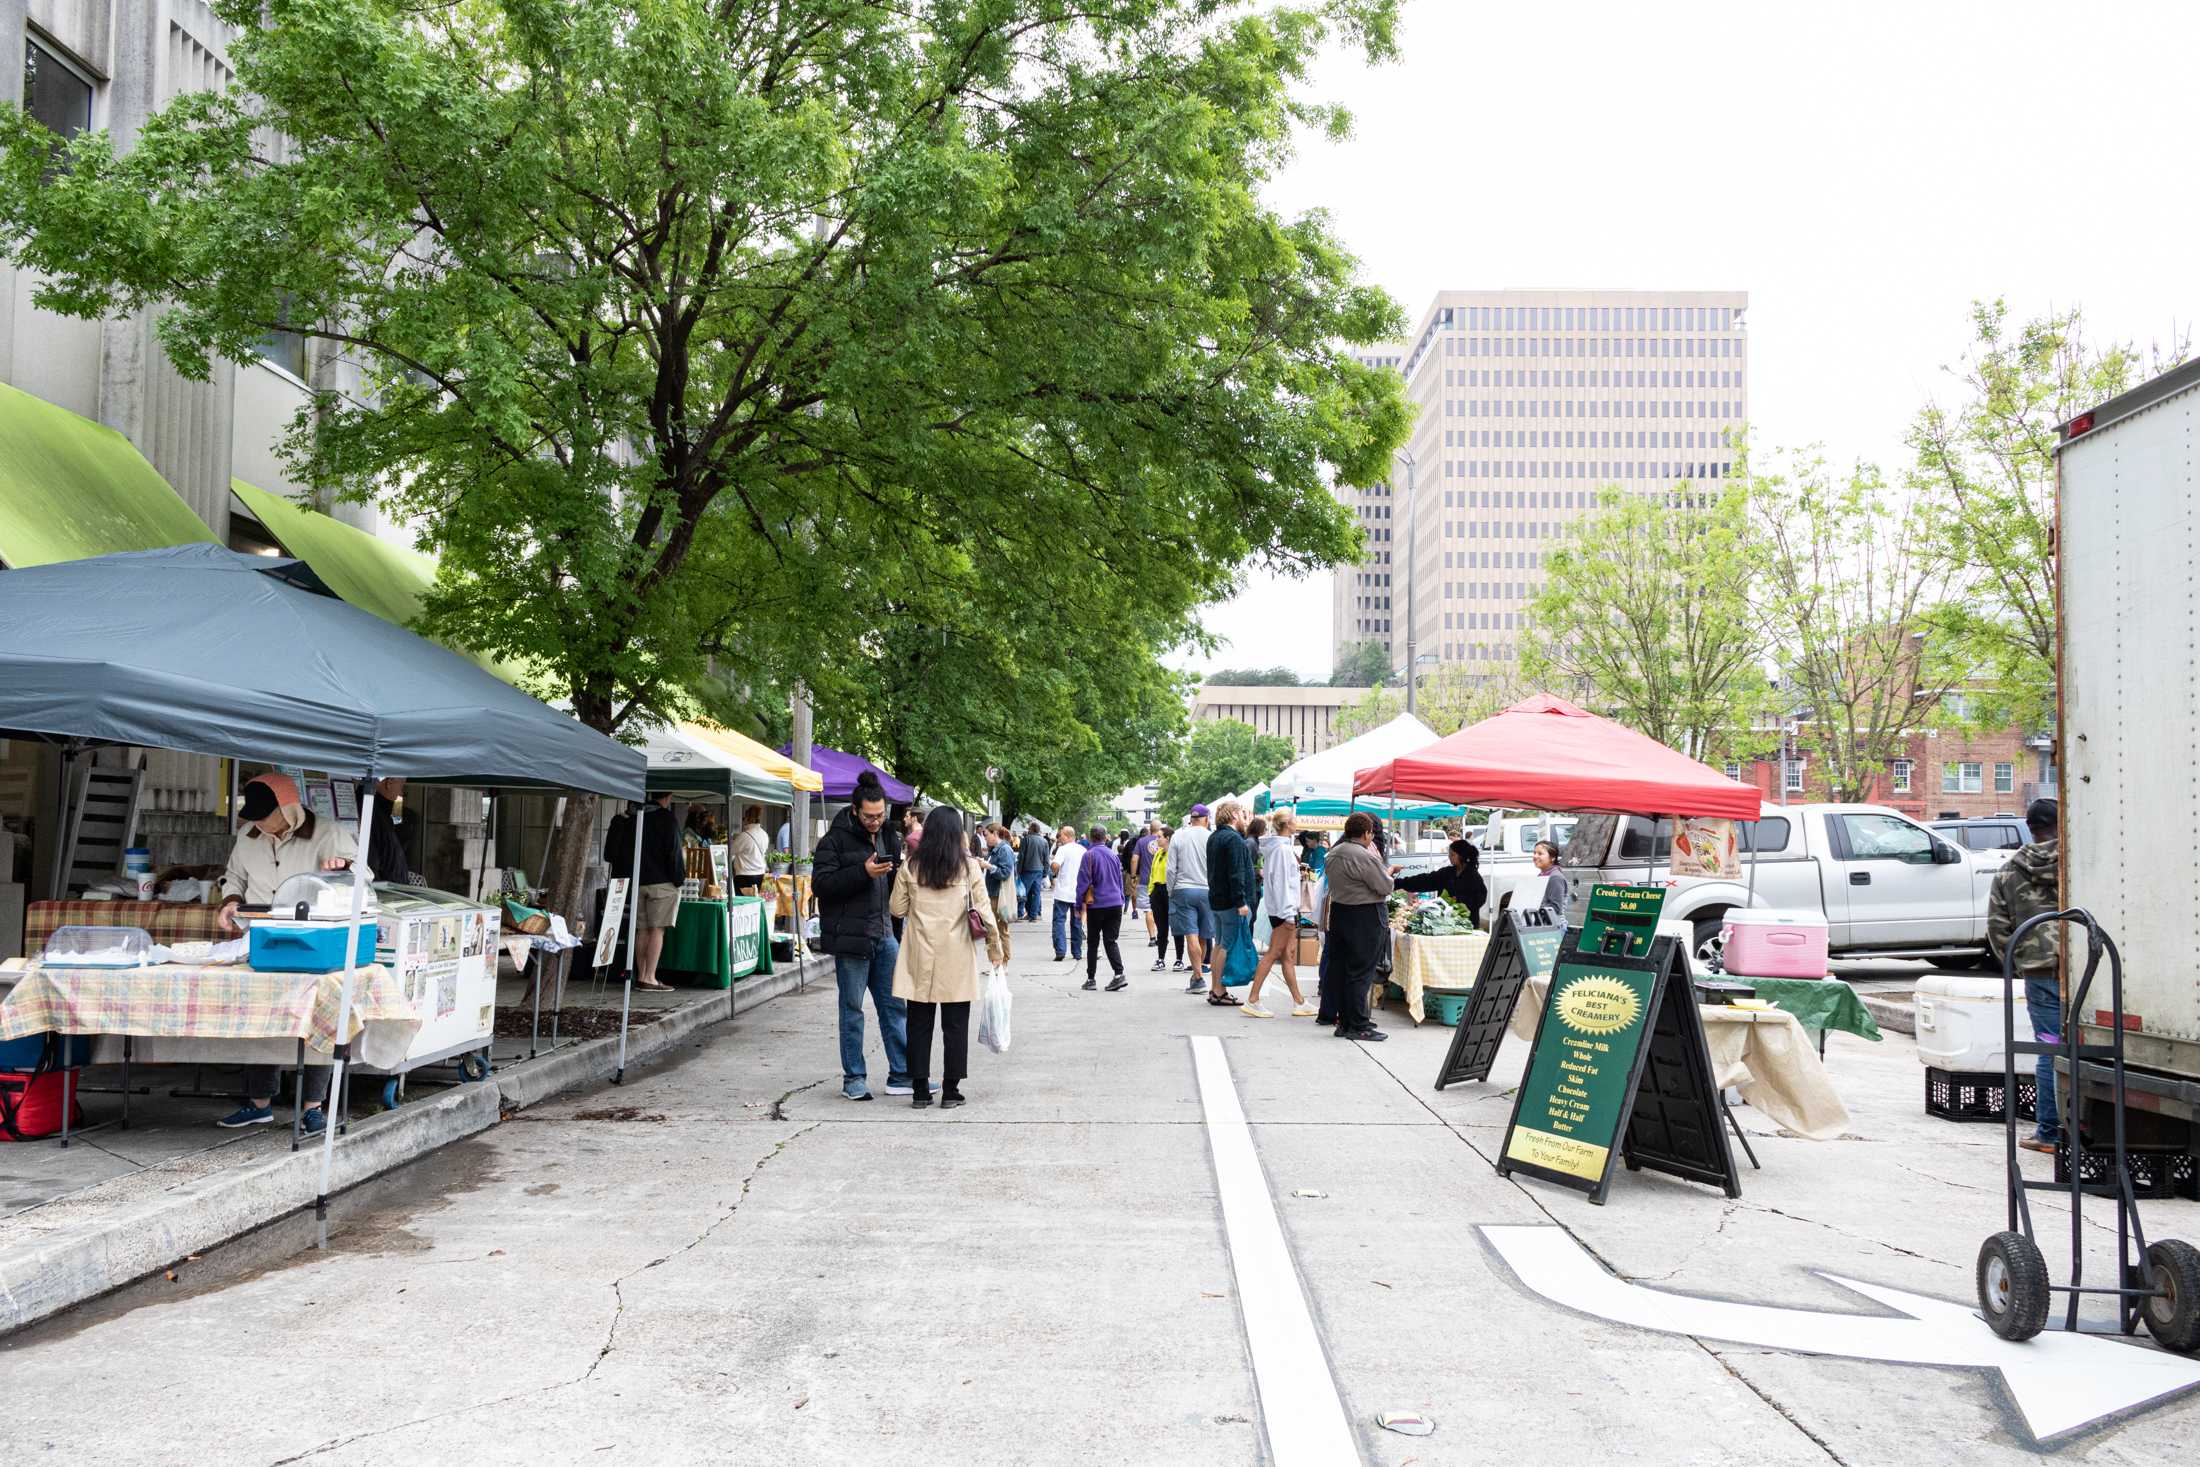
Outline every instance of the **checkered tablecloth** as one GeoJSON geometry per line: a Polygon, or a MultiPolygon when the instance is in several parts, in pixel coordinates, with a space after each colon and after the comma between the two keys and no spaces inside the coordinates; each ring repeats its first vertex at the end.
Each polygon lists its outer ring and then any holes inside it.
{"type": "Polygon", "coordinates": [[[1393,933],[1391,981],[1403,989],[1409,1015],[1417,1025],[1425,1020],[1423,989],[1471,990],[1480,968],[1489,937],[1483,931],[1454,936],[1419,936],[1403,933],[1393,933]]]}
{"type": "MultiPolygon", "coordinates": [[[[43,1032],[232,1040],[303,1039],[310,1049],[325,1055],[334,1049],[342,975],[269,973],[237,965],[205,967],[171,964],[136,969],[30,966],[0,1006],[0,1040],[43,1032]]],[[[355,1057],[364,1064],[384,1069],[403,1060],[421,1023],[389,969],[376,965],[355,970],[351,1015],[355,1057]]]]}
{"type": "Polygon", "coordinates": [[[32,902],[26,910],[24,953],[34,956],[43,951],[46,942],[57,928],[70,925],[140,927],[147,930],[155,942],[165,946],[184,941],[222,939],[216,906],[200,904],[123,901],[93,901],[73,900],[32,902]]]}

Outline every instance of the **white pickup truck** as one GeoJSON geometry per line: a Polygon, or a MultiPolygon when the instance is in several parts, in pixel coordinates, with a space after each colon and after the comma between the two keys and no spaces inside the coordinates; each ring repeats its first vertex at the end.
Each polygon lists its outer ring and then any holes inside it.
{"type": "MultiPolygon", "coordinates": [[[[1662,916],[1691,922],[1699,959],[1717,953],[1726,914],[1736,908],[1821,912],[1828,921],[1830,950],[1839,956],[1925,958],[1949,968],[1983,963],[1988,893],[2000,863],[1987,854],[1967,851],[1896,811],[1875,805],[1813,803],[1763,807],[1757,824],[1741,826],[1744,875],[1738,880],[1672,876],[1670,866],[1671,821],[1607,815],[1581,817],[1562,859],[1572,879],[1572,922],[1583,920],[1591,887],[1598,883],[1659,884],[1670,888],[1662,916]],[[1750,874],[1752,844],[1756,844],[1754,879],[1750,874]]],[[[1492,889],[1493,907],[1503,893],[1492,889]]]]}

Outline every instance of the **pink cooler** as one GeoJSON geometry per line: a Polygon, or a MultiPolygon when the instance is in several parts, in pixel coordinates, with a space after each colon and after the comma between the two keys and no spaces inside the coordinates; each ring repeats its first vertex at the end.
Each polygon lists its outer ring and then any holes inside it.
{"type": "Polygon", "coordinates": [[[1742,909],[1728,913],[1724,930],[1723,964],[1725,973],[1737,977],[1824,979],[1828,972],[1828,926],[1823,918],[1814,914],[1742,909]]]}

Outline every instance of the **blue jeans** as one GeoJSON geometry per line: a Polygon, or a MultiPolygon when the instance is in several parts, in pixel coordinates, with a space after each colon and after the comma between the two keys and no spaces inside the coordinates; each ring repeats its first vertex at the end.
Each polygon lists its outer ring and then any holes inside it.
{"type": "Polygon", "coordinates": [[[870,958],[835,956],[839,1000],[839,1044],[845,1091],[867,1091],[867,1073],[864,1055],[864,996],[867,989],[877,1016],[889,1068],[889,1083],[899,1085],[908,1081],[906,1002],[891,994],[899,946],[892,936],[879,938],[870,958]]]}
{"type": "Polygon", "coordinates": [[[1072,901],[1056,897],[1053,902],[1052,915],[1053,944],[1055,956],[1060,958],[1066,955],[1079,958],[1083,956],[1084,933],[1082,921],[1075,905],[1072,901]]]}
{"type": "MultiPolygon", "coordinates": [[[[2062,1005],[2058,982],[2051,978],[2025,978],[2025,1001],[2036,1038],[2043,1043],[2059,1042],[2063,1025],[2062,1005]]],[[[2050,1142],[2060,1139],[2059,1109],[2053,1056],[2041,1055],[2036,1058],[2037,1099],[2036,1104],[2036,1135],[2050,1142]]]]}
{"type": "Polygon", "coordinates": [[[1045,872],[1019,873],[1017,880],[1018,901],[1017,914],[1018,920],[1037,920],[1042,912],[1042,884],[1045,878],[1045,872]]]}

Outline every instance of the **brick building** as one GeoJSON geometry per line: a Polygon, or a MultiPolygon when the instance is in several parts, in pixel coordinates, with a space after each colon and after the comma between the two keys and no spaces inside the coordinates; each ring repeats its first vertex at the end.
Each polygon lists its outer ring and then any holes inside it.
{"type": "MultiPolygon", "coordinates": [[[[1910,733],[1903,753],[1875,778],[1865,802],[1884,805],[1921,820],[2020,813],[2032,799],[2057,795],[2057,780],[2052,736],[2011,729],[1973,733],[1952,729],[1924,729],[1910,733]]],[[[1778,753],[1726,762],[1725,773],[1760,789],[1769,803],[1823,800],[1829,798],[1823,779],[1815,776],[1808,755],[1787,761],[1784,781],[1778,753]]]]}

